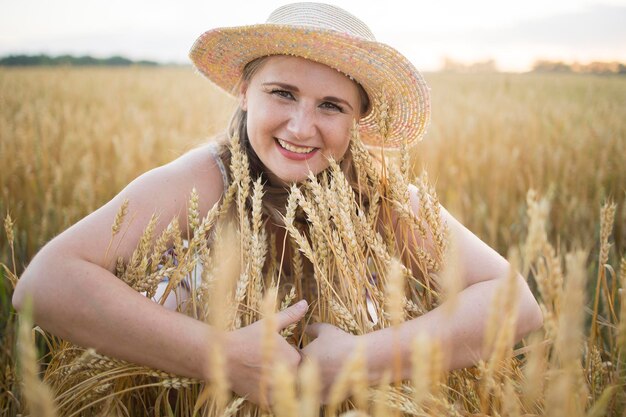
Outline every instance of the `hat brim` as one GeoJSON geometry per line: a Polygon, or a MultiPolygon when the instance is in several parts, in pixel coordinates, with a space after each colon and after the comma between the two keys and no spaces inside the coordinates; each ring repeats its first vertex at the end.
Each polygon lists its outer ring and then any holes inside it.
{"type": "Polygon", "coordinates": [[[326,29],[268,24],[213,29],[202,34],[196,41],[190,51],[190,59],[200,72],[219,87],[234,95],[244,67],[248,62],[261,57],[275,55],[289,55],[301,57],[327,65],[355,79],[366,91],[372,104],[372,110],[358,122],[364,142],[370,145],[397,148],[404,142],[409,145],[421,139],[425,132],[430,119],[430,107],[429,90],[422,76],[407,58],[394,49],[382,43],[370,41],[343,33],[326,29]],[[386,120],[387,132],[384,144],[381,135],[381,120],[386,120]],[[386,103],[388,117],[381,113],[378,103],[386,103]]]}

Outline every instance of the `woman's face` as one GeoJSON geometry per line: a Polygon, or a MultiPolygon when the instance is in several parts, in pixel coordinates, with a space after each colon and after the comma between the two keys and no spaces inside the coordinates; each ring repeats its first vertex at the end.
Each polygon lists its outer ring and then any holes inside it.
{"type": "Polygon", "coordinates": [[[361,104],[357,84],[339,72],[327,66],[301,58],[286,56],[274,56],[266,59],[248,82],[242,85],[241,106],[247,113],[247,130],[251,145],[261,161],[269,171],[270,181],[275,184],[285,184],[302,181],[312,172],[316,174],[329,167],[328,158],[341,160],[349,146],[351,125],[359,117],[361,104]]]}

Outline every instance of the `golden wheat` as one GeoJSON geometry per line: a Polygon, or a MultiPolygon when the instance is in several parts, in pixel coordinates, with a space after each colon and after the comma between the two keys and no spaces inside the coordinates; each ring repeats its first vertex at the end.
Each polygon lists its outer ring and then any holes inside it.
{"type": "MultiPolygon", "coordinates": [[[[400,317],[415,318],[441,303],[435,270],[447,259],[446,226],[439,224],[438,198],[475,233],[502,252],[520,244],[522,273],[536,289],[544,315],[544,331],[511,353],[506,319],[498,331],[489,330],[493,355],[482,366],[441,376],[441,348],[415,348],[413,365],[414,387],[382,384],[380,389],[369,389],[368,406],[363,406],[363,380],[352,380],[353,400],[336,406],[345,415],[471,415],[488,409],[491,415],[623,415],[626,405],[626,362],[625,229],[623,152],[626,136],[626,112],[620,101],[626,92],[625,80],[612,77],[572,77],[495,75],[491,78],[429,74],[433,92],[433,125],[426,141],[401,156],[397,170],[388,162],[379,167],[353,130],[352,149],[359,182],[371,188],[370,196],[352,195],[336,169],[291,190],[285,215],[289,245],[296,249],[290,278],[267,258],[277,259],[274,239],[266,232],[258,207],[263,185],[250,177],[247,160],[233,137],[232,183],[223,200],[205,219],[198,218],[196,196],[189,199],[191,239],[185,247],[178,222],[173,221],[160,236],[154,236],[154,225],[148,224],[131,262],[117,264],[117,274],[137,290],[153,296],[156,284],[166,275],[171,281],[168,293],[179,283],[201,273],[197,289],[192,285],[193,309],[179,305],[180,311],[229,330],[260,320],[263,296],[275,287],[272,312],[280,295],[282,309],[298,297],[315,300],[311,313],[356,335],[389,326],[400,317]],[[386,299],[394,286],[390,266],[395,262],[409,266],[396,246],[394,231],[373,226],[392,209],[398,212],[404,225],[411,225],[416,241],[432,233],[436,257],[418,251],[412,260],[424,276],[403,273],[406,299],[391,303],[386,299]],[[220,220],[235,206],[237,252],[228,283],[221,287],[218,242],[228,227],[220,220]],[[404,192],[409,179],[418,190],[420,216],[413,215],[404,192]],[[424,169],[436,180],[438,194],[425,176],[410,178],[424,169]],[[163,256],[164,248],[176,248],[177,262],[163,256]],[[303,212],[310,222],[306,231],[299,219],[303,212]],[[361,198],[369,197],[369,209],[361,210],[361,198]],[[593,325],[594,331],[582,327],[585,319],[593,325]],[[610,197],[616,204],[599,206],[610,197]],[[312,281],[313,290],[298,284],[312,281]],[[251,201],[252,213],[245,209],[245,201],[251,201]],[[377,188],[383,177],[389,182],[377,188]]],[[[169,160],[226,124],[232,102],[187,69],[129,70],[80,69],[0,70],[0,97],[5,105],[0,122],[1,199],[7,241],[0,241],[2,271],[11,293],[15,278],[42,244],[115,194],[136,175],[169,160]],[[63,163],[81,155],[82,164],[63,163]]],[[[261,411],[240,398],[218,399],[226,391],[225,376],[216,376],[215,390],[203,391],[203,383],[107,358],[44,334],[51,355],[44,376],[63,415],[110,413],[193,415],[262,415],[261,411]],[[197,402],[204,391],[206,402],[197,402]]],[[[280,409],[318,416],[319,390],[315,369],[306,362],[299,377],[299,394],[286,396],[280,409]]],[[[7,370],[0,391],[18,396],[10,361],[3,357],[7,370]]],[[[26,411],[7,395],[0,395],[0,413],[17,414],[26,411]]],[[[122,238],[126,213],[112,224],[112,260],[117,259],[113,245],[122,238]]],[[[384,127],[387,103],[375,103],[384,127]]],[[[504,294],[493,303],[509,311],[504,294]]],[[[302,340],[300,328],[285,333],[302,340]]],[[[24,343],[20,355],[33,354],[24,343]]],[[[215,353],[216,369],[224,364],[215,353]]],[[[10,337],[2,341],[11,353],[10,337]]],[[[275,370],[284,385],[288,378],[275,370]]]]}

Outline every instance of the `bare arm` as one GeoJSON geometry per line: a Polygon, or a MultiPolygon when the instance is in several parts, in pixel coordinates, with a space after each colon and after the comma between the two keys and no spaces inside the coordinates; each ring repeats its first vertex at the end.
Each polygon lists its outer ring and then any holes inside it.
{"type": "Polygon", "coordinates": [[[33,298],[35,321],[43,328],[78,345],[93,347],[100,353],[188,376],[201,377],[207,343],[212,338],[208,326],[176,312],[169,311],[137,293],[113,275],[114,261],[117,256],[129,259],[146,224],[155,211],[160,217],[156,227],[157,236],[173,218],[178,216],[182,229],[186,230],[186,205],[192,188],[196,187],[202,197],[200,212],[205,212],[218,200],[223,188],[220,173],[206,152],[197,150],[182,157],[172,163],[149,172],[136,179],[111,201],[52,240],[36,255],[18,282],[13,299],[14,306],[19,310],[27,294],[33,298]],[[111,235],[110,229],[118,209],[126,197],[130,201],[127,218],[112,246],[117,252],[105,264],[104,257],[111,235]]]}
{"type": "MultiPolygon", "coordinates": [[[[18,311],[27,295],[32,296],[36,323],[50,332],[81,346],[95,348],[98,353],[180,375],[209,380],[215,375],[209,364],[211,345],[219,338],[224,345],[226,372],[232,390],[254,402],[260,402],[262,395],[259,391],[263,365],[260,345],[264,327],[262,320],[222,335],[209,325],[163,307],[133,290],[112,273],[116,257],[130,258],[146,225],[154,212],[159,216],[154,235],[159,235],[173,217],[178,217],[183,232],[187,229],[187,201],[194,186],[200,195],[200,215],[205,215],[224,191],[220,170],[201,148],[186,155],[171,164],[146,173],[132,183],[109,203],[68,229],[44,247],[33,260],[18,282],[12,301],[18,311]],[[129,198],[128,221],[118,235],[124,235],[123,240],[112,242],[117,252],[105,263],[103,259],[109,243],[111,226],[118,209],[125,198],[129,198]]],[[[282,361],[289,369],[296,370],[301,356],[278,332],[302,318],[306,311],[306,303],[291,306],[277,314],[274,352],[274,359],[282,361]]]]}
{"type": "MultiPolygon", "coordinates": [[[[485,339],[486,321],[489,316],[491,304],[500,283],[496,279],[477,283],[463,290],[459,295],[453,310],[447,311],[445,303],[420,317],[403,323],[398,329],[397,339],[400,344],[395,352],[390,341],[394,340],[393,327],[363,335],[368,351],[370,362],[370,373],[374,381],[380,378],[384,370],[389,368],[393,361],[393,355],[397,353],[403,358],[402,379],[411,378],[410,359],[412,342],[417,335],[424,334],[430,339],[437,339],[442,350],[445,369],[451,370],[475,365],[481,359],[486,359],[483,343],[485,339]]],[[[541,313],[531,300],[532,295],[523,279],[517,278],[518,291],[520,295],[517,326],[514,332],[514,340],[518,341],[529,332],[540,327],[542,322],[541,313]]]]}
{"type": "MultiPolygon", "coordinates": [[[[455,369],[473,365],[488,354],[484,346],[486,325],[497,291],[511,272],[509,263],[493,249],[486,244],[459,222],[442,207],[440,207],[442,219],[449,227],[451,243],[457,250],[458,273],[462,280],[462,290],[451,309],[446,303],[420,317],[402,324],[399,329],[400,352],[405,359],[410,355],[411,343],[417,334],[424,333],[430,337],[439,339],[448,369],[455,369]]],[[[517,342],[528,333],[540,327],[543,321],[542,314],[534,297],[522,276],[515,273],[515,280],[517,300],[517,323],[513,333],[513,340],[517,342]]],[[[382,339],[389,336],[390,328],[370,335],[368,342],[381,359],[392,352],[383,351],[382,339]]],[[[419,205],[416,189],[410,188],[411,204],[414,211],[419,217],[419,205]]],[[[409,245],[421,244],[430,247],[429,242],[420,242],[416,239],[410,241],[409,245]]],[[[408,377],[409,367],[405,365],[403,377],[408,377]]]]}
{"type": "MultiPolygon", "coordinates": [[[[445,209],[441,208],[443,220],[449,225],[451,238],[458,249],[458,265],[464,288],[458,295],[453,310],[445,303],[418,318],[402,323],[394,334],[395,329],[387,328],[359,336],[352,336],[329,324],[319,323],[308,326],[307,333],[316,339],[303,350],[307,355],[320,358],[321,372],[324,387],[328,387],[345,361],[360,340],[365,344],[370,383],[377,383],[385,371],[391,368],[396,354],[402,358],[402,379],[411,378],[410,357],[412,342],[417,335],[424,334],[431,339],[438,339],[443,350],[445,365],[450,370],[473,365],[485,355],[483,347],[486,326],[493,298],[498,288],[509,275],[509,263],[451,216],[445,209]],[[394,340],[398,342],[396,349],[393,344],[394,340]]],[[[531,331],[541,327],[542,315],[538,305],[523,278],[517,274],[515,280],[517,287],[518,319],[513,338],[518,341],[531,331]]],[[[408,245],[432,248],[431,242],[413,238],[408,245]]],[[[413,210],[419,215],[419,206],[414,188],[411,195],[413,210]]]]}
{"type": "Polygon", "coordinates": [[[79,259],[60,258],[56,248],[50,248],[38,255],[37,262],[32,264],[19,285],[13,302],[19,309],[26,291],[34,300],[36,321],[41,327],[62,338],[81,346],[93,347],[98,353],[186,376],[198,378],[204,378],[206,349],[213,337],[208,326],[184,315],[167,309],[136,292],[106,270],[92,263],[79,259]],[[25,288],[26,282],[30,288],[25,288]]]}

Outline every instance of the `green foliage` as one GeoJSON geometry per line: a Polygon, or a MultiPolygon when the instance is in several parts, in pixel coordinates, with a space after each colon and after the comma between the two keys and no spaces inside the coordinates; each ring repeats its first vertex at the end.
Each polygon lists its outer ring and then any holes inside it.
{"type": "Polygon", "coordinates": [[[43,54],[38,55],[11,55],[0,59],[0,66],[92,66],[115,66],[115,67],[136,65],[143,66],[155,66],[160,65],[156,62],[146,60],[134,61],[121,56],[114,56],[107,58],[95,58],[91,56],[81,56],[63,55],[55,57],[43,54]]]}

